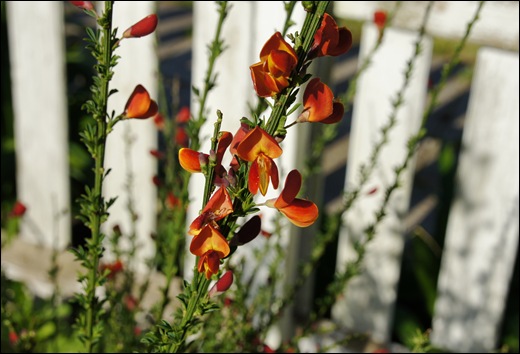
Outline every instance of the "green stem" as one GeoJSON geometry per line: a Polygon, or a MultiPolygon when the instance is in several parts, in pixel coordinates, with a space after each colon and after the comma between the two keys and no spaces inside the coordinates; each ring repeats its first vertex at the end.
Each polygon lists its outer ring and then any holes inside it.
{"type": "MultiPolygon", "coordinates": [[[[319,1],[315,12],[308,12],[301,30],[302,45],[297,48],[298,63],[293,73],[292,78],[295,79],[300,75],[300,72],[304,66],[307,54],[313,43],[314,39],[314,35],[320,26],[322,18],[330,2],[331,1],[319,1]]],[[[290,85],[287,89],[283,91],[277,99],[274,105],[273,110],[266,124],[265,130],[269,135],[274,136],[282,123],[282,128],[285,120],[283,119],[287,111],[293,93],[296,89],[296,85],[290,85]]]]}
{"type": "Polygon", "coordinates": [[[102,188],[104,176],[104,162],[105,148],[107,133],[107,126],[106,115],[108,103],[110,74],[110,64],[112,56],[112,1],[105,1],[105,14],[103,24],[103,62],[101,66],[105,72],[100,73],[101,87],[101,92],[100,96],[103,100],[100,105],[95,118],[97,122],[96,139],[96,144],[94,157],[95,161],[95,167],[94,171],[95,175],[94,194],[96,197],[96,212],[91,215],[91,238],[89,252],[91,258],[88,279],[86,314],[86,340],[87,352],[92,353],[96,342],[94,331],[95,321],[98,309],[95,291],[98,281],[98,270],[99,260],[102,254],[101,235],[101,229],[102,219],[105,213],[105,207],[102,195],[102,188]]]}

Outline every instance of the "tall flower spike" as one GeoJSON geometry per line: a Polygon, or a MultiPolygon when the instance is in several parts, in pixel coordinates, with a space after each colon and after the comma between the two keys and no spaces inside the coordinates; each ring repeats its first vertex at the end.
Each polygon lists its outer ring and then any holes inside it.
{"type": "Polygon", "coordinates": [[[314,42],[308,55],[310,59],[325,56],[338,56],[347,52],[352,47],[352,33],[347,27],[338,27],[338,26],[333,17],[326,13],[325,13],[320,26],[314,37],[314,42]]]}
{"type": "Polygon", "coordinates": [[[148,92],[142,85],[138,84],[130,96],[125,106],[124,114],[126,118],[147,119],[156,115],[158,111],[158,107],[156,102],[150,98],[150,96],[148,92]]]}
{"type": "Polygon", "coordinates": [[[272,199],[265,202],[265,205],[272,208],[275,208],[288,218],[294,225],[301,227],[306,227],[312,225],[317,220],[319,212],[317,206],[311,201],[303,199],[297,198],[296,197],[301,187],[302,179],[301,175],[298,170],[292,170],[288,175],[282,192],[278,198],[272,199]]]}
{"type": "Polygon", "coordinates": [[[217,274],[219,269],[221,259],[230,254],[230,248],[226,240],[218,230],[208,223],[201,231],[198,235],[193,238],[190,247],[190,252],[196,256],[200,257],[197,266],[198,271],[205,274],[206,278],[210,279],[213,274],[217,274]]]}
{"type": "Polygon", "coordinates": [[[217,221],[222,219],[233,212],[233,203],[229,194],[225,187],[221,186],[212,196],[198,217],[190,225],[188,234],[197,235],[206,224],[210,223],[214,223],[217,221]]]}
{"type": "Polygon", "coordinates": [[[296,66],[298,58],[292,46],[285,41],[280,32],[277,32],[270,37],[263,47],[260,53],[260,62],[254,64],[250,66],[251,74],[255,90],[260,97],[270,97],[279,93],[289,85],[289,78],[292,71],[296,66]]]}
{"type": "Polygon", "coordinates": [[[237,147],[237,154],[239,158],[252,163],[249,173],[248,182],[248,186],[249,190],[253,195],[257,193],[259,188],[261,193],[265,196],[270,179],[274,189],[278,188],[279,180],[277,167],[273,160],[281,155],[283,151],[275,139],[261,128],[257,126],[247,134],[237,147]]]}
{"type": "Polygon", "coordinates": [[[137,38],[145,36],[150,34],[154,32],[157,26],[158,22],[158,18],[156,14],[152,14],[147,16],[130,27],[123,32],[122,38],[137,38]]]}
{"type": "Polygon", "coordinates": [[[321,82],[319,78],[315,78],[308,82],[303,98],[304,109],[296,121],[297,123],[306,122],[318,122],[326,124],[331,124],[339,122],[342,118],[344,113],[344,105],[340,102],[335,102],[332,91],[327,85],[321,82]]]}

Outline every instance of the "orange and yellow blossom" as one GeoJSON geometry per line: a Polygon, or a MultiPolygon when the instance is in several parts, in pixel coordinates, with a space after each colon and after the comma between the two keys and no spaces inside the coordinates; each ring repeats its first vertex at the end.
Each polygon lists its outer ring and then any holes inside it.
{"type": "Polygon", "coordinates": [[[298,60],[296,53],[292,46],[284,40],[280,32],[275,32],[264,45],[260,53],[260,62],[254,64],[250,66],[251,74],[255,90],[260,97],[270,97],[279,93],[285,88],[289,86],[289,80],[292,70],[296,67],[298,60]]]}
{"type": "Polygon", "coordinates": [[[324,56],[338,56],[347,52],[352,46],[352,33],[347,27],[338,27],[338,26],[333,17],[326,13],[325,13],[320,27],[315,34],[313,45],[310,50],[308,56],[311,59],[324,56]]]}
{"type": "Polygon", "coordinates": [[[302,178],[298,170],[292,170],[288,175],[282,192],[278,198],[267,200],[264,205],[273,208],[275,208],[288,218],[294,225],[301,227],[306,227],[312,225],[317,220],[319,212],[317,206],[312,201],[296,198],[301,186],[302,178]]]}
{"type": "Polygon", "coordinates": [[[210,224],[203,227],[199,234],[194,237],[190,245],[190,252],[196,256],[200,257],[197,266],[197,268],[200,273],[204,273],[206,278],[210,279],[212,275],[218,273],[220,264],[220,260],[229,255],[230,251],[230,248],[228,243],[222,234],[214,227],[210,224]]]}
{"type": "Polygon", "coordinates": [[[326,124],[331,124],[339,122],[342,118],[344,113],[344,105],[340,102],[334,101],[332,90],[318,78],[313,78],[307,85],[303,97],[303,101],[304,109],[296,121],[297,123],[306,122],[318,122],[326,124]]]}
{"type": "Polygon", "coordinates": [[[217,221],[222,219],[233,212],[233,203],[227,189],[222,185],[213,195],[209,200],[200,214],[190,225],[188,233],[191,235],[195,235],[199,234],[204,226],[210,223],[217,228],[216,221],[217,221]]]}
{"type": "Polygon", "coordinates": [[[274,189],[278,188],[279,180],[277,167],[273,160],[281,155],[283,151],[275,139],[264,130],[258,126],[247,134],[236,148],[237,156],[245,161],[252,162],[249,172],[248,181],[248,189],[254,196],[259,190],[265,197],[270,179],[274,189]]]}
{"type": "Polygon", "coordinates": [[[124,114],[125,118],[129,118],[144,119],[149,118],[155,116],[158,112],[158,107],[156,102],[150,98],[148,91],[140,84],[135,87],[125,106],[124,114]]]}
{"type": "MultiPolygon", "coordinates": [[[[201,173],[203,165],[209,162],[210,155],[205,153],[199,152],[189,148],[181,148],[178,154],[179,158],[179,162],[182,167],[189,172],[194,173],[201,173]]],[[[233,137],[231,133],[226,131],[222,131],[220,136],[217,147],[216,158],[216,165],[215,169],[218,173],[223,168],[221,165],[222,159],[225,151],[231,142],[233,137]]]]}

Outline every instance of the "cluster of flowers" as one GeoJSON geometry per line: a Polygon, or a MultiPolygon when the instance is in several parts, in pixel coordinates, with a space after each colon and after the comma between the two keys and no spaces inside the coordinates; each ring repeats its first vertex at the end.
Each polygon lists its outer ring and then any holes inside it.
{"type": "MultiPolygon", "coordinates": [[[[219,271],[221,261],[230,255],[231,250],[252,240],[260,233],[260,217],[256,216],[248,220],[236,234],[225,237],[219,222],[236,211],[236,203],[244,203],[259,192],[265,197],[270,183],[275,190],[279,185],[278,168],[274,160],[283,154],[279,139],[268,133],[262,123],[256,124],[248,121],[243,123],[235,134],[225,131],[220,132],[216,151],[205,153],[184,147],[179,150],[179,162],[184,169],[192,173],[204,173],[218,189],[212,195],[197,218],[190,224],[188,234],[193,236],[189,251],[199,258],[197,268],[208,279],[219,271]],[[222,164],[223,156],[228,149],[233,158],[227,170],[222,164]],[[240,180],[242,165],[247,170],[247,181],[240,180]],[[249,196],[238,192],[246,182],[249,196]],[[209,176],[208,167],[211,163],[215,173],[209,176]]],[[[308,76],[303,72],[308,65],[299,65],[297,51],[283,37],[280,32],[275,32],[264,45],[260,52],[260,61],[250,66],[251,76],[256,93],[259,97],[276,99],[285,89],[302,85],[308,76]]],[[[297,197],[302,183],[302,176],[296,168],[288,173],[284,186],[279,196],[257,204],[253,202],[249,210],[257,210],[258,205],[277,209],[297,227],[308,227],[318,219],[318,207],[311,201],[297,197]]],[[[298,123],[311,122],[329,124],[340,122],[344,113],[344,105],[335,99],[331,89],[317,77],[307,83],[303,96],[303,110],[296,120],[286,128],[298,123]]],[[[320,27],[315,34],[313,44],[303,60],[309,63],[316,58],[326,56],[338,56],[347,52],[352,47],[352,34],[346,27],[339,27],[331,15],[324,14],[320,27]]],[[[141,119],[155,117],[159,114],[157,104],[142,85],[137,85],[126,104],[123,117],[141,119]]],[[[123,38],[141,37],[153,32],[157,24],[157,15],[149,15],[123,32],[123,38]]],[[[72,2],[87,10],[93,10],[81,2],[72,2]]],[[[241,212],[245,215],[248,211],[241,208],[241,212]]]]}
{"type": "MultiPolygon", "coordinates": [[[[191,253],[198,257],[197,269],[209,279],[218,272],[222,260],[230,255],[231,250],[254,239],[260,231],[260,217],[253,217],[235,234],[224,236],[220,222],[235,211],[237,203],[246,203],[250,197],[259,194],[266,195],[270,184],[277,190],[279,183],[278,168],[274,160],[280,157],[283,152],[278,139],[268,133],[262,123],[254,124],[247,120],[242,124],[234,135],[226,131],[220,132],[216,151],[205,153],[183,147],[179,152],[179,160],[182,167],[192,173],[204,173],[208,179],[207,166],[212,163],[215,171],[212,182],[217,188],[199,215],[190,225],[188,233],[193,236],[190,246],[191,253]],[[231,153],[232,159],[228,170],[221,164],[226,150],[231,153]],[[242,166],[246,166],[247,180],[239,180],[241,175],[239,171],[242,166]],[[246,182],[249,194],[245,197],[239,192],[246,182]]],[[[256,94],[263,98],[275,98],[290,86],[294,87],[299,84],[295,77],[303,77],[296,70],[298,66],[298,57],[296,51],[283,37],[280,32],[276,32],[265,44],[260,53],[260,61],[250,66],[251,75],[256,94]]],[[[302,176],[296,168],[288,173],[284,186],[279,196],[257,204],[253,203],[252,207],[263,206],[277,209],[295,225],[299,227],[308,227],[318,219],[318,207],[311,201],[297,197],[302,183],[302,176]]],[[[294,123],[317,122],[328,124],[339,122],[344,114],[344,105],[335,99],[331,89],[318,78],[314,78],[307,83],[303,98],[303,110],[294,123]]],[[[330,15],[325,14],[320,27],[314,37],[314,42],[305,59],[310,60],[323,56],[336,56],[346,53],[352,45],[351,32],[345,27],[339,27],[330,15]]]]}

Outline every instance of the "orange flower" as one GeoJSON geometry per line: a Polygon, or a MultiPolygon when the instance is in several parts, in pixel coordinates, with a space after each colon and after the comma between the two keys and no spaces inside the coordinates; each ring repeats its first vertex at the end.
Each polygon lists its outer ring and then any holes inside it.
{"type": "Polygon", "coordinates": [[[158,18],[156,14],[151,14],[136,23],[124,31],[122,38],[137,38],[145,36],[150,34],[155,31],[158,23],[158,18]]]}
{"type": "Polygon", "coordinates": [[[190,252],[196,256],[200,257],[198,263],[197,268],[200,273],[205,273],[206,278],[210,279],[212,274],[217,274],[219,269],[221,259],[230,254],[230,248],[226,240],[219,231],[210,224],[208,224],[203,228],[199,234],[194,237],[190,245],[190,252]]]}
{"type": "Polygon", "coordinates": [[[270,179],[274,188],[278,188],[279,180],[277,167],[273,159],[279,157],[283,152],[276,140],[261,128],[257,126],[247,134],[237,147],[237,155],[242,159],[249,162],[253,162],[249,171],[248,184],[249,190],[253,195],[257,193],[259,188],[261,193],[265,196],[270,179]]]}
{"type": "Polygon", "coordinates": [[[233,212],[233,204],[230,195],[225,187],[221,186],[212,196],[198,217],[190,225],[188,233],[191,235],[195,235],[199,234],[204,226],[211,223],[217,228],[216,221],[217,221],[222,219],[233,212]]]}
{"type": "Polygon", "coordinates": [[[327,85],[321,82],[319,78],[314,78],[308,83],[304,93],[303,99],[304,109],[296,121],[297,123],[306,122],[318,122],[326,124],[338,123],[342,118],[344,113],[344,105],[340,102],[334,102],[334,99],[332,91],[327,85]]]}
{"type": "Polygon", "coordinates": [[[148,91],[140,84],[135,87],[125,106],[124,114],[126,118],[132,118],[143,119],[152,117],[156,115],[158,111],[158,107],[156,102],[150,98],[148,91]]]}
{"type": "MultiPolygon", "coordinates": [[[[203,165],[209,162],[210,155],[187,148],[181,148],[179,151],[179,162],[183,168],[189,172],[194,173],[201,173],[203,165]]],[[[218,175],[222,174],[218,171],[222,169],[221,162],[226,149],[230,144],[232,140],[232,134],[226,131],[222,131],[220,135],[215,158],[216,158],[216,165],[215,169],[218,175]]]]}
{"type": "Polygon", "coordinates": [[[285,41],[280,32],[276,32],[264,45],[260,53],[260,62],[254,64],[250,66],[251,74],[255,90],[260,97],[268,97],[276,95],[289,85],[289,79],[292,71],[296,66],[298,58],[293,48],[285,41]]]}
{"type": "Polygon", "coordinates": [[[312,225],[318,217],[318,208],[312,201],[296,198],[301,186],[302,180],[301,174],[296,170],[292,170],[288,175],[282,192],[278,198],[269,200],[265,202],[265,205],[269,207],[275,208],[283,214],[295,225],[301,227],[306,227],[312,225]]]}
{"type": "Polygon", "coordinates": [[[347,52],[352,47],[352,34],[348,28],[344,27],[339,28],[332,16],[326,13],[325,13],[321,23],[321,25],[317,32],[315,33],[313,45],[310,50],[308,55],[310,59],[323,56],[338,56],[347,52]]]}

